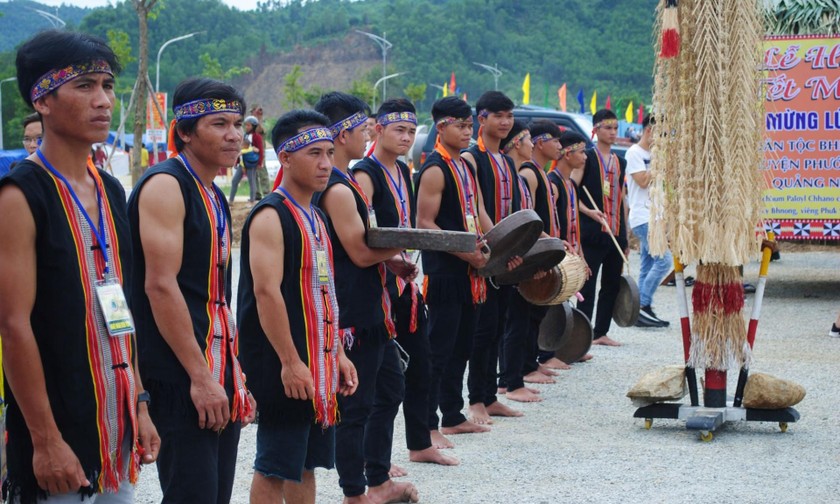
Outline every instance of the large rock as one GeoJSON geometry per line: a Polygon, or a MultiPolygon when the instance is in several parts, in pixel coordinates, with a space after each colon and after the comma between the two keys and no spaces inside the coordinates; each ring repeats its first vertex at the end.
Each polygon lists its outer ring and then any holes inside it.
{"type": "Polygon", "coordinates": [[[671,400],[679,400],[686,395],[685,369],[683,365],[669,365],[646,374],[625,394],[632,400],[635,405],[642,405],[671,400]]]}
{"type": "Polygon", "coordinates": [[[780,379],[763,373],[750,374],[744,390],[743,406],[748,408],[761,409],[780,409],[792,406],[800,402],[807,395],[804,387],[791,381],[780,379]]]}

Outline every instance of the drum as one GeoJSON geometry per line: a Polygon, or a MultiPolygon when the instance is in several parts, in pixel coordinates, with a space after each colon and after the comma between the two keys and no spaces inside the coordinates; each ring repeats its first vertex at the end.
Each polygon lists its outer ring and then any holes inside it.
{"type": "Polygon", "coordinates": [[[476,248],[476,236],[471,233],[454,231],[423,229],[380,227],[368,229],[367,236],[367,245],[372,248],[396,248],[406,250],[427,250],[451,252],[473,252],[476,248]]]}
{"type": "Polygon", "coordinates": [[[497,223],[490,231],[485,234],[484,238],[490,250],[490,256],[485,266],[477,272],[484,277],[494,276],[507,271],[507,263],[512,257],[524,255],[536,242],[543,230],[543,224],[537,213],[529,209],[515,212],[497,223]]]}
{"type": "Polygon", "coordinates": [[[560,292],[553,298],[544,304],[552,305],[559,304],[568,300],[576,294],[583,286],[586,280],[586,276],[587,268],[585,260],[580,256],[571,254],[567,254],[559,266],[562,286],[560,292]]]}
{"type": "Polygon", "coordinates": [[[539,327],[538,343],[540,350],[551,351],[555,351],[561,347],[563,339],[568,336],[573,327],[573,318],[572,309],[569,303],[563,303],[549,307],[549,308],[539,327]]]}
{"type": "Polygon", "coordinates": [[[545,305],[559,294],[563,286],[562,279],[562,275],[559,266],[555,266],[548,271],[547,275],[539,279],[529,279],[519,283],[518,288],[520,295],[527,301],[535,305],[545,305]]]}
{"type": "Polygon", "coordinates": [[[539,238],[536,242],[526,254],[522,256],[523,262],[520,266],[511,271],[505,271],[495,276],[495,283],[499,285],[507,285],[516,284],[532,278],[538,271],[549,271],[563,260],[566,254],[562,240],[555,238],[539,238]]]}
{"type": "Polygon", "coordinates": [[[575,308],[572,308],[572,328],[562,340],[559,347],[555,352],[555,357],[565,363],[570,364],[577,362],[588,352],[591,347],[594,335],[593,328],[588,318],[582,312],[575,308]]]}
{"type": "Polygon", "coordinates": [[[612,318],[619,327],[629,327],[635,325],[639,318],[640,314],[640,297],[638,287],[634,279],[628,275],[623,275],[620,280],[620,286],[618,295],[613,309],[612,318]]]}

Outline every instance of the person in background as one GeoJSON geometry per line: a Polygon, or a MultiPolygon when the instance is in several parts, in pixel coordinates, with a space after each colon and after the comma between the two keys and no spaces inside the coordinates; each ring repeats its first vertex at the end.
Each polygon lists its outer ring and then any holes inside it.
{"type": "Polygon", "coordinates": [[[40,115],[36,112],[26,116],[23,121],[23,137],[22,141],[24,148],[27,152],[27,156],[33,154],[37,149],[41,142],[43,134],[43,128],[40,115]]]}

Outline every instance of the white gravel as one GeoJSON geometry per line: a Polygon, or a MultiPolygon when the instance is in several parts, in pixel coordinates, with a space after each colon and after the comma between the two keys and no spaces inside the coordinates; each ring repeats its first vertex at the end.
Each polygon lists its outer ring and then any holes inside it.
{"type": "MultiPolygon", "coordinates": [[[[613,328],[610,335],[624,344],[621,348],[593,347],[594,360],[563,372],[557,384],[539,386],[546,401],[538,404],[512,404],[526,413],[522,419],[497,419],[491,433],[452,437],[457,446],[451,453],[462,461],[458,468],[408,463],[401,414],[397,420],[393,461],[409,470],[407,479],[418,485],[422,503],[680,503],[684,502],[751,503],[836,503],[840,492],[840,440],[838,362],[840,340],[826,336],[840,306],[840,250],[827,247],[824,252],[783,253],[782,260],[771,265],[752,369],[802,383],[808,396],[796,407],[803,417],[783,434],[775,423],[745,422],[727,424],[706,444],[680,420],[655,420],[652,430],[645,430],[641,419],[633,419],[634,408],[624,394],[642,374],[657,367],[681,362],[682,352],[674,288],[662,287],[656,293],[655,307],[659,316],[673,322],[668,329],[613,328]]],[[[255,427],[247,427],[241,437],[233,502],[247,504],[255,445],[255,427]]],[[[335,471],[317,471],[318,503],[340,503],[342,496],[335,471]]],[[[149,467],[142,473],[136,496],[139,503],[159,502],[161,497],[155,467],[149,467]]],[[[757,264],[746,267],[747,280],[757,278],[757,264]]],[[[736,373],[730,373],[729,394],[734,392],[736,373]]],[[[634,254],[634,274],[638,271],[638,254],[634,254]]],[[[748,296],[747,311],[753,298],[748,296]]]]}

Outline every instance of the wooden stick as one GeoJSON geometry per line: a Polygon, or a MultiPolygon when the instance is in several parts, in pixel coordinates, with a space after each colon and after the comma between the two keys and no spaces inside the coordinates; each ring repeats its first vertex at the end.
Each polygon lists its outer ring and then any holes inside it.
{"type": "MultiPolygon", "coordinates": [[[[620,246],[611,229],[605,220],[606,219],[601,218],[600,221],[607,231],[616,247],[624,262],[629,268],[629,262],[623,251],[620,246]]],[[[598,211],[598,208],[593,198],[587,188],[583,185],[581,185],[595,211],[598,211]]]]}

